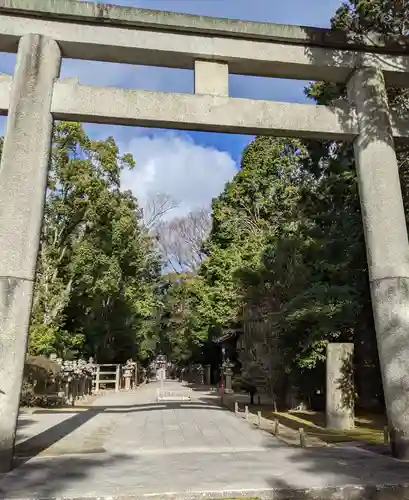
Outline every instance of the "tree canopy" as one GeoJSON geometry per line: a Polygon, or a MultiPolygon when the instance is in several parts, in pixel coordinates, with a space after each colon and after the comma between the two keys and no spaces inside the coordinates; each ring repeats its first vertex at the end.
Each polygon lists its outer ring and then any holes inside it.
{"type": "MultiPolygon", "coordinates": [[[[196,333],[203,344],[205,330],[209,338],[220,335],[223,329],[241,327],[246,331],[247,351],[262,341],[274,369],[270,370],[274,390],[287,387],[289,383],[297,386],[306,395],[322,384],[326,343],[334,340],[354,342],[356,347],[357,384],[361,399],[381,398],[381,386],[369,290],[365,247],[352,145],[344,142],[282,139],[258,137],[244,151],[239,172],[212,204],[212,229],[204,247],[206,256],[193,279],[190,275],[188,289],[194,281],[196,289],[190,300],[191,307],[184,309],[186,324],[196,325],[196,333]],[[257,335],[261,323],[264,330],[263,341],[257,335]]],[[[357,0],[343,3],[331,21],[333,29],[341,29],[358,38],[375,31],[388,38],[408,33],[409,6],[408,2],[357,0]]],[[[345,86],[317,81],[306,88],[306,95],[319,104],[331,104],[337,99],[346,97],[345,86]]],[[[396,141],[406,212],[408,216],[408,158],[406,145],[396,141]]],[[[390,106],[403,112],[407,106],[407,90],[388,89],[390,106]]]]}
{"type": "MultiPolygon", "coordinates": [[[[365,246],[352,145],[345,142],[256,137],[243,152],[239,171],[212,204],[211,213],[204,209],[176,218],[168,214],[178,202],[160,194],[142,212],[136,198],[121,187],[121,172],[136,165],[131,154],[121,154],[113,138],[96,141],[90,139],[79,124],[61,122],[55,125],[41,246],[39,254],[29,347],[31,354],[57,353],[62,356],[95,356],[99,362],[122,362],[131,357],[146,361],[159,350],[178,363],[211,361],[213,340],[219,338],[227,328],[243,330],[247,352],[252,353],[259,346],[265,359],[263,367],[270,389],[278,394],[293,385],[305,397],[322,384],[326,343],[335,340],[355,342],[359,398],[380,398],[381,386],[369,290],[365,246]]],[[[339,8],[331,21],[332,27],[346,31],[358,39],[376,31],[386,39],[409,34],[409,5],[407,1],[371,0],[350,0],[339,8]]],[[[345,86],[328,82],[313,82],[304,90],[308,98],[319,104],[330,104],[346,95],[345,86]]],[[[406,215],[409,222],[409,158],[407,144],[396,140],[406,215]]],[[[408,89],[387,89],[391,107],[403,114],[408,108],[408,89]]]]}
{"type": "Polygon", "coordinates": [[[130,357],[147,358],[156,347],[156,341],[153,336],[154,315],[160,267],[159,257],[151,238],[141,222],[141,213],[136,198],[129,192],[121,190],[121,171],[126,168],[133,168],[134,160],[130,154],[121,155],[113,138],[109,137],[103,141],[92,141],[78,124],[61,122],[55,125],[41,244],[38,261],[29,344],[29,352],[33,354],[49,354],[53,352],[65,357],[80,355],[95,356],[98,362],[123,362],[130,357]]]}

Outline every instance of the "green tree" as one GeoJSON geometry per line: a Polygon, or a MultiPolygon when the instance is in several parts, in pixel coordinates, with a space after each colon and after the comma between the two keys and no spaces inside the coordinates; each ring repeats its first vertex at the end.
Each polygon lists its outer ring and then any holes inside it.
{"type": "MultiPolygon", "coordinates": [[[[295,386],[306,396],[324,383],[324,364],[326,343],[336,340],[355,342],[358,385],[361,399],[379,397],[381,390],[376,344],[370,299],[365,249],[352,145],[334,141],[300,141],[259,137],[244,152],[240,170],[212,205],[212,231],[205,245],[206,256],[195,276],[173,283],[169,289],[169,311],[174,307],[179,311],[181,303],[188,305],[178,317],[175,339],[186,339],[194,333],[202,345],[206,332],[209,337],[220,335],[225,327],[244,327],[248,351],[261,344],[275,368],[275,376],[285,392],[290,386],[295,386]]],[[[332,27],[346,31],[357,40],[365,39],[369,32],[379,32],[384,40],[408,33],[409,3],[380,0],[352,0],[343,4],[332,20],[332,27]]],[[[306,89],[307,96],[319,104],[332,104],[337,98],[346,99],[346,86],[319,81],[306,89]]],[[[408,152],[406,144],[396,141],[407,217],[409,213],[408,152]]],[[[401,113],[407,111],[407,90],[388,89],[391,108],[401,113]]],[[[182,341],[186,357],[192,353],[182,341]]],[[[176,318],[178,314],[169,312],[170,317],[176,318]]]]}
{"type": "Polygon", "coordinates": [[[154,334],[154,317],[160,266],[159,258],[152,239],[143,225],[137,201],[132,194],[121,190],[120,180],[122,170],[134,167],[134,160],[130,154],[121,155],[112,136],[103,141],[92,141],[79,124],[62,122],[55,125],[41,244],[38,261],[28,352],[35,354],[48,354],[53,351],[62,356],[89,355],[96,356],[99,362],[122,362],[132,356],[143,360],[152,355],[156,346],[154,334]]]}
{"type": "Polygon", "coordinates": [[[203,362],[203,348],[207,338],[207,330],[202,323],[204,318],[202,313],[204,284],[202,279],[193,272],[170,273],[162,277],[162,297],[157,326],[160,338],[159,347],[172,361],[182,365],[188,362],[203,362]]]}
{"type": "MultiPolygon", "coordinates": [[[[361,400],[379,398],[382,393],[378,358],[369,291],[364,243],[355,175],[355,167],[351,144],[330,142],[332,143],[310,143],[310,149],[314,151],[317,166],[325,166],[326,189],[321,192],[329,206],[336,207],[339,214],[337,224],[333,225],[333,249],[339,249],[340,253],[337,257],[339,263],[336,267],[344,271],[339,275],[356,293],[355,303],[356,319],[349,324],[355,340],[357,379],[361,400]],[[347,199],[343,200],[340,194],[343,190],[350,193],[347,199]],[[341,223],[347,226],[342,231],[341,223]]],[[[348,32],[349,37],[365,41],[369,33],[378,33],[386,42],[408,34],[409,20],[409,4],[405,1],[400,2],[384,0],[351,0],[340,7],[331,21],[332,27],[348,32]]],[[[339,98],[346,98],[346,88],[342,85],[336,85],[326,82],[319,82],[306,89],[306,94],[320,104],[330,104],[339,98]]],[[[409,219],[409,167],[408,148],[404,141],[396,140],[395,144],[400,170],[401,183],[407,223],[409,219]]],[[[390,107],[400,114],[408,113],[408,89],[387,88],[390,107]]]]}

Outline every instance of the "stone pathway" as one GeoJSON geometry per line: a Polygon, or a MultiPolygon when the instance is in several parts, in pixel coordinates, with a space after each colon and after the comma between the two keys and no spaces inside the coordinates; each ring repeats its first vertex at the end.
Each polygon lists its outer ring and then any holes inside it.
{"type": "MultiPolygon", "coordinates": [[[[276,489],[343,487],[348,484],[362,492],[361,486],[380,484],[409,484],[409,465],[356,448],[303,449],[290,447],[219,406],[213,392],[190,391],[191,401],[156,402],[157,383],[151,383],[134,392],[111,393],[97,398],[90,408],[81,411],[55,412],[45,411],[21,416],[17,455],[21,465],[11,473],[0,476],[0,498],[46,498],[123,497],[142,498],[146,495],[178,499],[202,496],[207,492],[210,497],[231,496],[254,496],[276,498],[276,489]]],[[[166,381],[165,390],[183,391],[188,389],[178,383],[166,381]]]]}

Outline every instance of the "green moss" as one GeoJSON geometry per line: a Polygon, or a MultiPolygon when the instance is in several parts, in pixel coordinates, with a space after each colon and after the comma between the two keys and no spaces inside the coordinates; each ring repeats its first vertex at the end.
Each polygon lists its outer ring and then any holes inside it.
{"type": "Polygon", "coordinates": [[[355,419],[355,429],[349,430],[326,429],[325,424],[325,414],[320,412],[306,411],[292,411],[284,412],[262,411],[263,417],[273,420],[277,419],[281,424],[292,429],[297,430],[302,426],[307,434],[328,443],[336,443],[354,441],[363,441],[372,444],[383,444],[383,429],[386,424],[386,420],[384,416],[378,415],[369,415],[357,416],[355,419]]]}

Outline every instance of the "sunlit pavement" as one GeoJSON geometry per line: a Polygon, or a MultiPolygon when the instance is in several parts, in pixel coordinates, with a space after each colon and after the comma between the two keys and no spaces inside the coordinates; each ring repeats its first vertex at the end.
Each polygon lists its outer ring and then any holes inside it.
{"type": "MultiPolygon", "coordinates": [[[[366,491],[361,486],[409,483],[409,466],[387,457],[351,447],[316,449],[305,449],[290,447],[219,406],[215,393],[189,388],[177,382],[165,381],[164,389],[175,395],[175,401],[157,401],[158,382],[148,384],[134,392],[111,393],[98,397],[90,408],[84,411],[63,413],[46,411],[22,416],[17,454],[19,467],[0,478],[0,498],[27,498],[140,497],[156,495],[162,498],[187,498],[207,496],[253,496],[277,498],[277,489],[289,489],[284,498],[292,498],[294,489],[317,489],[350,485],[353,489],[354,498],[365,498],[366,491]],[[180,395],[190,394],[191,401],[177,401],[180,395]]],[[[351,494],[348,488],[343,490],[344,494],[351,494]]]]}

